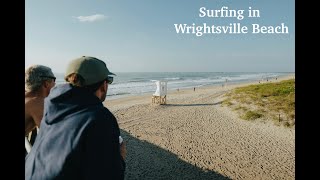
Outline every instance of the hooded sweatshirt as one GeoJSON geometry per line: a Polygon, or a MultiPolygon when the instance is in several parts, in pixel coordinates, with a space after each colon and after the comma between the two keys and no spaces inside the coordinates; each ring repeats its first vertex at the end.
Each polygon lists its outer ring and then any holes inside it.
{"type": "Polygon", "coordinates": [[[124,179],[125,163],[120,154],[119,138],[120,132],[116,119],[110,111],[104,107],[100,99],[91,92],[83,88],[75,87],[69,84],[58,85],[51,89],[49,96],[45,99],[44,106],[44,113],[37,138],[30,152],[26,157],[25,164],[25,180],[74,179],[80,180],[83,179],[92,179],[96,180],[103,179],[124,179]]]}

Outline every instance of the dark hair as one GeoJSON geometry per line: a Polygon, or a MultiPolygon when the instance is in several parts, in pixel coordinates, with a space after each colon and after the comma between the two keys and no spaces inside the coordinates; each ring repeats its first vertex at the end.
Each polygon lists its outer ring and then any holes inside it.
{"type": "Polygon", "coordinates": [[[74,86],[81,87],[87,89],[92,92],[94,92],[103,84],[106,79],[99,82],[95,83],[91,85],[84,86],[85,81],[83,77],[81,75],[74,73],[72,74],[71,74],[65,78],[65,80],[74,86]]]}

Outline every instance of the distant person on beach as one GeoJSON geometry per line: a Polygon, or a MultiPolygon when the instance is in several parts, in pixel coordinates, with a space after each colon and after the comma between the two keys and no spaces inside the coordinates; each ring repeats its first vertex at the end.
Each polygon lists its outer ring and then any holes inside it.
{"type": "Polygon", "coordinates": [[[195,92],[195,88],[194,86],[194,90],[195,92]]]}
{"type": "Polygon", "coordinates": [[[41,120],[43,116],[44,100],[49,94],[51,88],[55,86],[55,80],[56,78],[50,68],[42,65],[34,65],[27,68],[25,72],[25,136],[29,135],[30,132],[32,132],[30,144],[33,145],[35,138],[37,134],[37,128],[39,128],[41,120]]]}
{"type": "Polygon", "coordinates": [[[25,179],[29,180],[44,179],[114,179],[112,180],[124,179],[126,149],[125,144],[121,138],[117,120],[114,116],[102,103],[105,99],[107,95],[108,86],[114,81],[112,75],[116,75],[109,71],[105,63],[97,58],[87,56],[83,56],[69,62],[65,74],[65,80],[69,83],[56,85],[51,91],[44,103],[44,114],[38,136],[31,151],[27,156],[25,162],[25,179]]]}

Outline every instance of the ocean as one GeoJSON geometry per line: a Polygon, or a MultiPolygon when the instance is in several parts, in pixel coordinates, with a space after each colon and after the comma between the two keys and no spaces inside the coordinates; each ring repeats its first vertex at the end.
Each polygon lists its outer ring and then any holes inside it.
{"type": "MultiPolygon", "coordinates": [[[[222,85],[225,81],[229,84],[244,82],[249,82],[270,79],[288,75],[291,73],[274,72],[270,73],[232,72],[126,72],[117,72],[113,82],[109,87],[108,92],[107,99],[114,99],[134,95],[140,95],[148,93],[153,94],[156,90],[156,85],[154,81],[158,80],[162,80],[167,81],[167,85],[168,91],[172,90],[192,88],[197,87],[217,85],[222,85]]],[[[54,73],[57,77],[56,83],[58,84],[66,82],[63,78],[63,74],[59,73],[54,73]]]]}

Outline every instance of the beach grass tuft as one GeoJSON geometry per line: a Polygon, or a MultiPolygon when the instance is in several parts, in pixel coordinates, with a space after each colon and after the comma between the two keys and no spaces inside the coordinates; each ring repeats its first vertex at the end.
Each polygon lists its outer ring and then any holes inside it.
{"type": "Polygon", "coordinates": [[[254,120],[259,118],[263,116],[264,115],[256,111],[254,111],[248,110],[250,111],[246,111],[246,112],[242,117],[243,119],[248,120],[254,120]]]}
{"type": "Polygon", "coordinates": [[[226,102],[223,102],[224,104],[233,105],[233,109],[239,111],[240,109],[242,113],[241,117],[244,119],[249,120],[257,119],[261,117],[267,116],[276,121],[283,122],[281,123],[287,127],[293,127],[295,120],[295,79],[290,79],[279,82],[267,83],[235,88],[232,92],[227,94],[226,102]]]}

